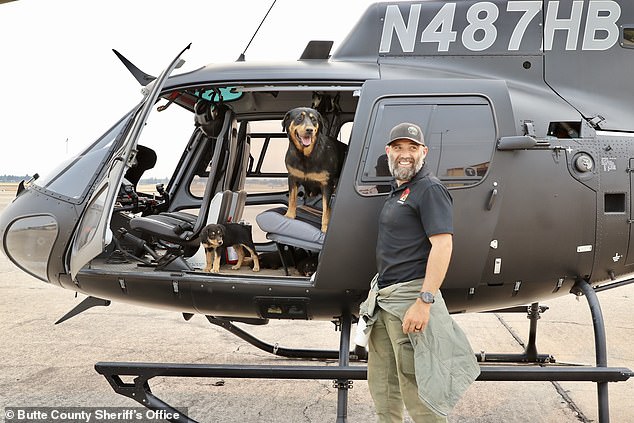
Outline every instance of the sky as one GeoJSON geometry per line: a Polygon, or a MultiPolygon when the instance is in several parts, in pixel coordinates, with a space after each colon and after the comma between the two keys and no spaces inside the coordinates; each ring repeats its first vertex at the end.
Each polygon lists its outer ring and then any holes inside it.
{"type": "MultiPolygon", "coordinates": [[[[244,49],[273,1],[245,0],[218,1],[186,0],[173,1],[161,0],[20,0],[0,5],[0,84],[2,95],[0,101],[0,175],[44,174],[85,148],[142,99],[141,87],[111,50],[116,49],[146,73],[157,76],[188,43],[193,44],[183,57],[187,63],[174,74],[190,71],[210,63],[234,62],[244,49]]],[[[309,40],[333,40],[333,52],[370,4],[371,0],[322,0],[312,3],[278,0],[246,52],[246,61],[296,61],[309,40]]]]}

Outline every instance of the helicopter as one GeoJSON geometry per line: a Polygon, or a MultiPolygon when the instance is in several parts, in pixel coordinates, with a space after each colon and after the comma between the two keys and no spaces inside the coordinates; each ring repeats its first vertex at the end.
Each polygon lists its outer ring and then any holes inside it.
{"type": "MultiPolygon", "coordinates": [[[[534,337],[541,302],[571,293],[587,296],[594,318],[601,320],[595,292],[631,283],[634,272],[634,219],[631,187],[634,169],[634,120],[628,105],[633,93],[628,83],[634,55],[634,5],[624,1],[488,1],[385,2],[371,5],[334,53],[330,41],[311,41],[295,63],[253,63],[240,59],[233,63],[211,65],[173,76],[189,46],[179,53],[158,77],[147,75],[117,51],[117,55],[143,88],[143,99],[92,144],[56,170],[20,184],[16,198],[0,215],[0,249],[14,264],[37,279],[88,296],[57,323],[91,308],[117,301],[176,311],[188,319],[197,314],[270,352],[291,357],[339,357],[340,368],[247,369],[239,374],[249,377],[332,377],[339,381],[338,421],[345,421],[345,392],[351,379],[364,379],[363,368],[347,366],[349,359],[362,357],[363,350],[349,354],[350,327],[374,273],[378,215],[390,188],[391,177],[385,166],[385,144],[390,128],[404,120],[421,124],[429,151],[426,163],[449,190],[454,202],[454,253],[442,290],[450,313],[510,310],[528,312],[534,337]],[[290,200],[284,157],[289,142],[280,122],[290,109],[307,106],[321,112],[327,133],[348,145],[347,153],[330,207],[330,221],[326,233],[307,218],[288,221],[289,230],[266,230],[290,200]],[[217,274],[205,272],[199,236],[204,225],[232,221],[251,225],[258,253],[280,261],[259,273],[224,265],[217,274]],[[284,350],[256,339],[232,323],[265,324],[271,319],[336,320],[341,331],[340,351],[284,350]],[[182,146],[168,182],[143,192],[142,173],[152,167],[166,144],[182,146]],[[161,121],[172,113],[188,115],[180,127],[181,139],[162,137],[161,121]],[[309,272],[299,271],[301,261],[313,265],[309,272]]],[[[116,391],[140,401],[150,408],[171,409],[143,384],[156,375],[201,375],[238,374],[235,367],[200,368],[97,363],[97,370],[105,375],[116,391]],[[134,384],[123,383],[121,375],[141,376],[134,384]]],[[[607,381],[628,380],[631,370],[608,368],[602,324],[595,325],[597,365],[591,374],[571,369],[511,370],[505,367],[483,371],[484,378],[565,378],[598,382],[600,420],[607,423],[607,381]]],[[[498,361],[549,362],[532,343],[521,357],[498,357],[498,361]]],[[[300,201],[305,210],[319,214],[314,199],[305,192],[300,201]]],[[[232,261],[228,250],[223,262],[232,261]]]]}

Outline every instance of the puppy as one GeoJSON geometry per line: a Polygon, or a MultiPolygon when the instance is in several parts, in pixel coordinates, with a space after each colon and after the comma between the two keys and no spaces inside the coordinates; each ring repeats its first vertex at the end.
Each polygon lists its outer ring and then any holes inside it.
{"type": "Polygon", "coordinates": [[[317,256],[313,255],[314,256],[309,256],[303,259],[297,263],[296,267],[299,273],[304,276],[311,276],[317,271],[318,260],[317,256]]]}
{"type": "Polygon", "coordinates": [[[218,273],[220,269],[220,265],[221,255],[218,251],[223,247],[233,246],[238,254],[238,262],[230,268],[235,271],[241,267],[245,256],[243,247],[248,250],[253,261],[253,271],[256,272],[260,271],[259,261],[252,238],[251,226],[234,223],[227,223],[225,224],[209,224],[202,229],[200,237],[202,246],[206,249],[206,263],[205,272],[218,273]]]}
{"type": "Polygon", "coordinates": [[[286,217],[295,218],[296,214],[298,187],[303,185],[307,195],[322,194],[322,212],[321,231],[326,233],[330,217],[330,200],[338,180],[347,150],[346,145],[322,133],[324,122],[319,112],[314,109],[303,107],[298,107],[287,112],[282,122],[283,127],[289,139],[289,146],[284,160],[288,171],[289,201],[286,217]]]}
{"type": "Polygon", "coordinates": [[[281,268],[283,265],[278,252],[274,251],[275,252],[266,252],[258,254],[259,261],[262,268],[269,269],[273,269],[273,270],[281,268]]]}

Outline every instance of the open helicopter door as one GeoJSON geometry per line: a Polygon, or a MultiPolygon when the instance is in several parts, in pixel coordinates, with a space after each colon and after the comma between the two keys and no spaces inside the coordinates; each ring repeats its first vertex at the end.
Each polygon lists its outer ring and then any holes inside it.
{"type": "Polygon", "coordinates": [[[135,158],[132,152],[136,145],[142,130],[164,84],[173,70],[183,64],[180,57],[190,46],[189,44],[175,57],[167,68],[161,73],[157,79],[148,85],[149,89],[144,102],[134,119],[133,124],[120,148],[113,155],[102,181],[99,182],[83,213],[72,244],[70,255],[70,270],[71,278],[74,279],[81,268],[102,252],[105,246],[111,241],[112,235],[108,225],[113,211],[114,204],[124,172],[135,158]]]}
{"type": "Polygon", "coordinates": [[[391,176],[388,168],[385,147],[391,127],[401,122],[408,121],[419,124],[423,129],[429,150],[426,163],[450,190],[454,199],[456,233],[465,234],[455,240],[456,257],[468,256],[474,259],[468,265],[455,267],[452,271],[458,280],[464,280],[465,285],[476,284],[469,276],[483,272],[500,208],[499,203],[501,191],[496,189],[494,181],[486,182],[490,177],[497,141],[500,137],[516,135],[512,108],[506,82],[493,80],[414,79],[410,80],[371,80],[364,83],[355,117],[348,155],[338,187],[329,228],[317,273],[317,285],[323,287],[334,286],[344,274],[350,289],[366,290],[375,268],[375,252],[378,216],[390,187],[391,176]],[[476,234],[468,228],[477,221],[479,229],[476,234]],[[366,266],[351,266],[350,263],[372,263],[366,266]],[[347,252],[342,260],[341,248],[345,247],[347,252]],[[362,232],[364,242],[356,242],[362,232]]]}

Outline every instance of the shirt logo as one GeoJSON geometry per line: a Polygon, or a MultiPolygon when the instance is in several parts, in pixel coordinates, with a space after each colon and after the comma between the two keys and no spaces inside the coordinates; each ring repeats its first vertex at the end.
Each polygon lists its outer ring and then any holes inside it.
{"type": "Polygon", "coordinates": [[[410,192],[410,189],[408,188],[406,188],[397,202],[400,204],[404,204],[410,192]]]}

